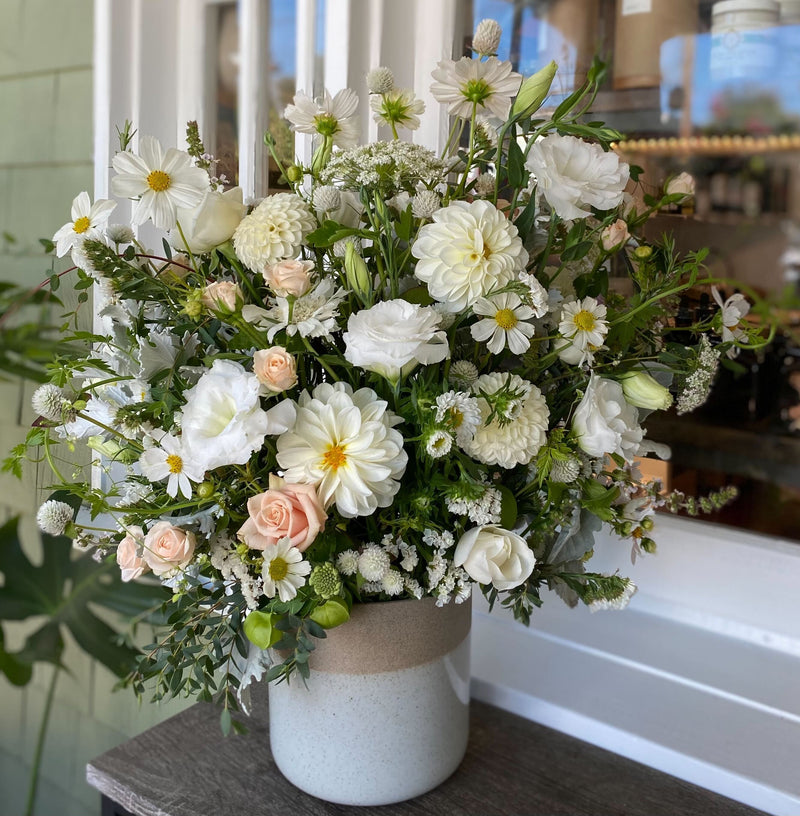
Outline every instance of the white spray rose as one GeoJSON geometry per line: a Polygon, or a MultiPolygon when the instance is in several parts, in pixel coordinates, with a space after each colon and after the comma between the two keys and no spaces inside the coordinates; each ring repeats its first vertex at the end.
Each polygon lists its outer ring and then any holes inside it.
{"type": "Polygon", "coordinates": [[[679,194],[688,197],[694,196],[695,192],[695,180],[692,175],[687,172],[683,172],[668,181],[665,188],[666,194],[671,195],[679,194]]]}
{"type": "Polygon", "coordinates": [[[418,364],[428,364],[440,362],[449,356],[449,347],[446,334],[439,329],[441,317],[433,308],[420,306],[401,299],[379,302],[375,306],[350,315],[348,322],[348,330],[342,335],[346,345],[345,357],[349,362],[366,370],[377,372],[388,379],[394,380],[418,364]]]}
{"type": "Polygon", "coordinates": [[[604,152],[598,144],[589,143],[575,137],[552,134],[534,142],[525,164],[536,179],[538,191],[557,214],[563,219],[578,219],[591,216],[591,206],[602,211],[616,207],[623,201],[623,192],[629,178],[629,167],[612,151],[604,152]]]}
{"type": "Polygon", "coordinates": [[[572,426],[581,449],[592,456],[601,457],[607,454],[620,454],[629,462],[636,455],[643,437],[643,432],[638,423],[638,410],[625,401],[622,386],[618,383],[592,374],[584,396],[574,415],[572,426]]]}
{"type": "Polygon", "coordinates": [[[485,525],[467,530],[459,541],[455,549],[453,562],[456,567],[462,566],[471,578],[480,584],[492,584],[497,590],[509,590],[522,584],[531,574],[535,563],[535,556],[523,538],[515,533],[493,525],[485,525]]]}
{"type": "Polygon", "coordinates": [[[203,198],[197,206],[188,209],[179,207],[176,212],[180,230],[176,227],[169,232],[168,238],[170,243],[176,250],[183,251],[187,249],[194,254],[208,252],[229,240],[246,213],[247,207],[243,204],[242,189],[237,187],[222,193],[210,190],[206,192],[203,198]]]}

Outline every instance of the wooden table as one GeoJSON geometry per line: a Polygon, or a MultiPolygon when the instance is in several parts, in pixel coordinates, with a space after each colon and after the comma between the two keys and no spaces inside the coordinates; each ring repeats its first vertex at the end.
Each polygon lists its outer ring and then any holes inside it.
{"type": "Polygon", "coordinates": [[[103,794],[103,816],[287,816],[518,816],[561,814],[580,816],[752,816],[761,812],[494,707],[472,701],[471,736],[466,757],[457,772],[435,791],[400,805],[381,807],[347,807],[326,803],[300,792],[282,777],[271,757],[268,742],[268,716],[266,700],[257,700],[248,735],[222,737],[217,708],[200,703],[93,760],[87,767],[87,781],[103,794]]]}

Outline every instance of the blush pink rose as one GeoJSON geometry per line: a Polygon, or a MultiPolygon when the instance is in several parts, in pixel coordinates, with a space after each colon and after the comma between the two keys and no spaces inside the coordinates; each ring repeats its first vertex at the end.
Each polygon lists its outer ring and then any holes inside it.
{"type": "Polygon", "coordinates": [[[140,526],[130,526],[126,535],[117,547],[116,559],[121,571],[122,582],[128,582],[137,578],[150,569],[148,565],[141,556],[144,533],[140,526]]]}
{"type": "Polygon", "coordinates": [[[629,239],[630,235],[627,224],[623,219],[617,219],[615,222],[605,227],[601,233],[601,242],[603,249],[609,252],[619,247],[629,239]]]}
{"type": "Polygon", "coordinates": [[[285,348],[277,346],[266,349],[257,350],[254,355],[254,373],[261,384],[270,392],[279,393],[294,387],[297,383],[296,362],[292,355],[287,352],[285,348]]]}
{"type": "Polygon", "coordinates": [[[145,561],[156,575],[161,576],[185,568],[192,559],[196,545],[196,540],[194,534],[177,528],[165,521],[159,521],[148,532],[144,539],[144,548],[143,557],[145,561]]]}
{"type": "Polygon", "coordinates": [[[243,302],[243,298],[241,290],[238,284],[228,281],[219,281],[207,285],[204,290],[200,299],[203,305],[208,309],[214,311],[224,310],[230,312],[235,312],[243,302]]]}
{"type": "Polygon", "coordinates": [[[286,484],[282,478],[270,474],[270,489],[249,499],[247,505],[250,516],[238,531],[238,535],[251,549],[264,550],[269,546],[277,544],[280,539],[288,537],[292,546],[303,552],[309,546],[323,528],[327,517],[313,485],[303,484],[286,484]]]}
{"type": "Polygon", "coordinates": [[[314,269],[314,262],[288,259],[278,262],[266,268],[263,273],[264,280],[278,296],[284,297],[291,295],[298,297],[303,295],[310,289],[312,273],[314,269]]]}

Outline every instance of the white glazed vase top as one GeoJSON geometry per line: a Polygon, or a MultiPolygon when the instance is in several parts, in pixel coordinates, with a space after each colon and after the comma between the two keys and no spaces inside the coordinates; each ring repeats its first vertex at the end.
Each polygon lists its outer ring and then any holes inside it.
{"type": "Polygon", "coordinates": [[[471,602],[436,607],[433,598],[354,605],[350,621],[328,632],[326,639],[319,641],[310,661],[311,676],[305,687],[299,678],[269,687],[270,737],[273,759],[286,778],[305,792],[331,802],[353,805],[383,805],[410,799],[436,787],[454,772],[465,754],[468,736],[469,706],[469,641],[471,602]]]}

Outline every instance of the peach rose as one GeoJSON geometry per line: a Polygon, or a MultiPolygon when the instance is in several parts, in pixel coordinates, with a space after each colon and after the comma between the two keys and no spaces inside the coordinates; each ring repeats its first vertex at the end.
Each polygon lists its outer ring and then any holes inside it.
{"type": "Polygon", "coordinates": [[[601,243],[604,250],[608,252],[618,248],[628,240],[630,236],[626,222],[622,219],[617,219],[615,222],[605,227],[601,233],[601,243]]]}
{"type": "Polygon", "coordinates": [[[141,556],[144,533],[140,526],[130,526],[126,535],[117,547],[116,559],[121,571],[122,582],[128,582],[137,578],[149,570],[149,566],[141,556]]]}
{"type": "Polygon", "coordinates": [[[242,293],[238,284],[227,281],[219,281],[207,285],[204,289],[200,299],[203,305],[208,309],[212,311],[222,311],[235,312],[241,305],[243,301],[242,293]]]}
{"type": "Polygon", "coordinates": [[[194,534],[177,528],[165,521],[159,521],[148,532],[144,539],[144,548],[143,557],[145,561],[156,575],[161,576],[185,568],[190,562],[194,553],[196,542],[194,534]]]}
{"type": "Polygon", "coordinates": [[[270,392],[279,393],[291,388],[297,384],[296,363],[294,358],[283,347],[278,346],[256,351],[254,355],[254,373],[261,384],[270,392]]]}
{"type": "Polygon", "coordinates": [[[283,479],[271,474],[269,481],[270,489],[249,499],[247,505],[250,517],[238,531],[238,535],[251,549],[264,550],[286,536],[290,539],[290,543],[300,551],[304,551],[314,540],[324,526],[327,515],[323,509],[314,486],[306,484],[286,484],[283,479]]]}
{"type": "Polygon", "coordinates": [[[311,287],[311,277],[314,267],[314,261],[302,261],[289,259],[278,262],[266,268],[263,273],[264,280],[278,296],[284,297],[291,295],[298,297],[304,295],[311,287]]]}

